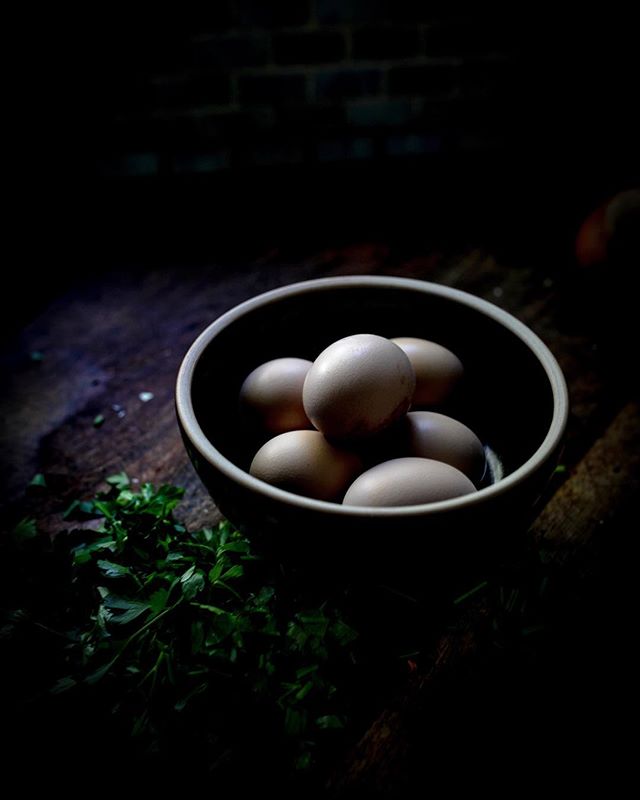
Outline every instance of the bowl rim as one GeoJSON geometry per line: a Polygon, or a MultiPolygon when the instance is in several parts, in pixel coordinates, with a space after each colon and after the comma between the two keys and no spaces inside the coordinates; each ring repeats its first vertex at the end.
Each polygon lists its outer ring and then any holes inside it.
{"type": "Polygon", "coordinates": [[[514,316],[490,302],[464,291],[447,286],[416,279],[391,276],[347,275],[296,282],[259,294],[229,309],[207,326],[191,345],[183,358],[177,377],[175,401],[179,421],[190,442],[202,457],[228,478],[248,490],[274,501],[305,510],[345,517],[368,518],[399,518],[429,516],[455,509],[469,509],[506,493],[535,473],[553,453],[560,443],[566,427],[569,409],[568,391],[562,370],[550,350],[534,332],[514,316]],[[553,398],[553,415],[546,436],[535,452],[519,467],[496,483],[470,494],[446,500],[417,505],[385,507],[352,506],[310,498],[280,489],[252,476],[224,456],[206,437],[196,417],[191,396],[192,379],[199,360],[209,343],[224,329],[248,312],[279,300],[313,292],[355,287],[360,288],[387,288],[412,290],[434,295],[463,304],[495,320],[523,341],[539,360],[549,380],[553,398]]]}

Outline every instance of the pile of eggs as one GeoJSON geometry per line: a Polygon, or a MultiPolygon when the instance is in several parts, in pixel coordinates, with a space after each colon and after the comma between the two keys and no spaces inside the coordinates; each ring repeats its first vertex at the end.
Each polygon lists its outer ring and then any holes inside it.
{"type": "Polygon", "coordinates": [[[327,347],[313,362],[298,358],[279,358],[258,366],[245,378],[240,391],[240,407],[247,420],[270,438],[259,448],[250,465],[251,475],[284,490],[317,499],[355,506],[403,506],[435,502],[475,492],[485,470],[485,453],[480,439],[463,423],[432,410],[409,410],[413,408],[440,407],[451,395],[463,375],[463,365],[454,353],[437,343],[415,338],[386,339],[374,334],[357,334],[340,339],[327,347]]]}

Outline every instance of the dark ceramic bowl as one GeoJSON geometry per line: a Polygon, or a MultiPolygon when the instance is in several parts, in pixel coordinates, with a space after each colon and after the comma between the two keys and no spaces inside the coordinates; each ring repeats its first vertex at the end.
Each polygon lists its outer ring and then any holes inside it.
{"type": "Polygon", "coordinates": [[[271,291],[244,302],[217,319],[196,339],[183,360],[177,380],[177,414],[185,445],[194,466],[222,513],[249,536],[266,541],[284,555],[319,565],[326,559],[338,560],[349,568],[389,564],[396,552],[414,564],[437,564],[447,557],[468,554],[472,559],[492,551],[522,527],[556,464],[568,413],[567,389],[558,363],[542,341],[528,328],[505,311],[470,294],[432,283],[392,277],[355,276],[307,281],[271,291]],[[313,360],[327,345],[343,336],[365,332],[389,337],[410,336],[438,341],[457,354],[465,366],[465,378],[451,406],[443,410],[472,427],[501,464],[502,477],[471,495],[424,505],[387,508],[362,508],[315,500],[275,488],[251,476],[247,470],[258,445],[244,430],[238,412],[238,394],[243,379],[258,365],[275,357],[294,356],[313,360]]]}

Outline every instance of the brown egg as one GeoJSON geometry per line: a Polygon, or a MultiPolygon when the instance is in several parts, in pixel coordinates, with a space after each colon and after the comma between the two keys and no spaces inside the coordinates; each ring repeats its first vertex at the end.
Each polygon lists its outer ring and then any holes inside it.
{"type": "Polygon", "coordinates": [[[273,434],[312,427],[305,413],[302,401],[302,390],[305,378],[312,364],[310,361],[298,358],[279,358],[267,362],[253,370],[243,382],[240,392],[240,402],[243,412],[265,432],[273,434]]]}
{"type": "Polygon", "coordinates": [[[280,488],[295,493],[322,500],[339,502],[347,488],[362,468],[361,460],[354,454],[334,446],[318,431],[303,430],[283,433],[273,438],[263,445],[256,454],[250,466],[251,475],[280,488]]]}
{"type": "Polygon", "coordinates": [[[594,267],[604,263],[613,254],[625,255],[630,263],[636,263],[640,248],[640,189],[632,189],[619,193],[597,208],[583,221],[576,238],[575,247],[577,261],[583,267],[594,267]]]}
{"type": "Polygon", "coordinates": [[[475,483],[481,481],[485,468],[485,452],[481,441],[466,425],[452,418],[439,413],[426,411],[412,411],[407,414],[404,421],[402,435],[406,437],[407,450],[410,455],[444,462],[458,469],[466,475],[475,483]]]}
{"type": "Polygon", "coordinates": [[[403,506],[429,503],[453,498],[475,492],[475,488],[471,481],[461,472],[448,464],[430,459],[411,457],[405,457],[384,462],[368,470],[358,477],[348,489],[342,504],[357,506],[403,506]]]}
{"type": "Polygon", "coordinates": [[[406,353],[414,369],[416,377],[416,387],[412,403],[414,406],[431,405],[438,405],[447,400],[462,377],[463,371],[463,365],[455,354],[446,348],[434,342],[422,339],[409,337],[401,337],[390,340],[406,353]]]}
{"type": "Polygon", "coordinates": [[[307,374],[303,389],[303,404],[308,417],[317,428],[329,437],[350,438],[368,436],[386,427],[408,410],[415,387],[415,375],[409,359],[399,347],[380,336],[369,334],[356,334],[336,341],[320,354],[307,374]]]}

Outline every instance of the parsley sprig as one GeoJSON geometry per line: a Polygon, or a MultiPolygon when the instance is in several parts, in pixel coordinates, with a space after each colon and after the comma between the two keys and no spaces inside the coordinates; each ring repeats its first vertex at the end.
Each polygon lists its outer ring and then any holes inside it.
{"type": "MultiPolygon", "coordinates": [[[[430,652],[452,608],[464,631],[469,605],[484,604],[498,650],[533,648],[547,616],[547,569],[486,578],[452,599],[451,607],[435,606],[385,585],[365,585],[354,592],[333,582],[309,588],[260,551],[226,520],[211,528],[190,530],[173,516],[185,491],[172,485],[134,487],[125,472],[107,478],[109,489],[93,498],[72,502],[63,515],[69,528],[51,542],[31,517],[22,518],[4,541],[0,567],[0,662],[8,670],[4,685],[18,707],[17,721],[38,702],[47,721],[67,715],[87,745],[87,757],[125,739],[137,766],[139,754],[161,762],[163,775],[167,753],[178,766],[185,760],[205,774],[225,774],[237,783],[240,763],[281,764],[280,773],[312,781],[353,736],[378,702],[384,703],[399,675],[404,679],[408,659],[430,652]]],[[[24,722],[32,736],[31,711],[24,722]]]]}
{"type": "MultiPolygon", "coordinates": [[[[49,690],[55,694],[98,692],[109,700],[112,713],[129,718],[131,734],[144,742],[145,749],[158,752],[168,728],[181,725],[180,717],[201,717],[203,709],[215,709],[218,724],[220,708],[238,714],[238,703],[266,715],[296,770],[313,766],[318,740],[346,726],[348,703],[337,676],[355,659],[356,634],[330,600],[310,607],[308,600],[279,589],[279,566],[255,554],[249,541],[226,520],[211,528],[189,531],[173,515],[185,491],[175,486],[145,484],[135,491],[125,473],[109,477],[110,490],[90,500],[72,503],[65,514],[71,531],[59,536],[68,555],[73,593],[67,613],[50,620],[37,619],[27,611],[12,618],[12,625],[57,626],[55,633],[66,641],[63,660],[65,670],[49,690]]],[[[19,525],[18,538],[36,533],[31,520],[19,525]]],[[[213,765],[221,755],[215,749],[208,754],[213,765]]],[[[224,751],[217,731],[212,740],[224,751]]]]}

